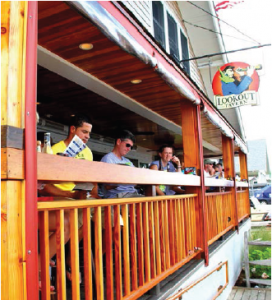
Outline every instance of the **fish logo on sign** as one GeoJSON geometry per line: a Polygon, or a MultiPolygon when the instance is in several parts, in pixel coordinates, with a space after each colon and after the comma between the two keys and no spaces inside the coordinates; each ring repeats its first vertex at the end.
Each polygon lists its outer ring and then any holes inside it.
{"type": "Polygon", "coordinates": [[[234,62],[226,64],[219,69],[214,76],[212,86],[214,94],[214,102],[215,106],[219,109],[226,109],[233,108],[245,105],[258,105],[259,103],[258,91],[259,85],[259,77],[257,71],[262,69],[262,65],[252,66],[242,62],[234,62]]]}

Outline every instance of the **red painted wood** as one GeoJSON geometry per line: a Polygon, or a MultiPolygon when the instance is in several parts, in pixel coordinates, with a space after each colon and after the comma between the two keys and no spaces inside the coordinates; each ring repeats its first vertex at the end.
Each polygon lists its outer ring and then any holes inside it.
{"type": "Polygon", "coordinates": [[[26,278],[27,300],[37,300],[39,296],[38,285],[38,243],[37,239],[38,225],[37,200],[37,165],[36,142],[36,99],[37,77],[36,71],[37,67],[37,1],[28,1],[27,27],[26,52],[26,67],[25,102],[25,222],[26,238],[25,242],[26,248],[26,278]]]}
{"type": "Polygon", "coordinates": [[[205,265],[207,266],[209,263],[208,239],[207,234],[207,215],[206,211],[205,194],[204,172],[204,164],[203,151],[202,138],[201,121],[201,117],[200,106],[198,106],[197,109],[197,117],[199,146],[199,150],[200,176],[200,182],[201,187],[199,195],[201,198],[200,200],[202,208],[202,220],[201,220],[203,224],[203,241],[204,247],[205,265]]]}

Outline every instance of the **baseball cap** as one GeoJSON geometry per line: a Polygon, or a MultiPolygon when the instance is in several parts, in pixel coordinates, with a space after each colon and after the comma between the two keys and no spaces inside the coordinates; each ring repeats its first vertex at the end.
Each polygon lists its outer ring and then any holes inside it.
{"type": "Polygon", "coordinates": [[[204,161],[204,165],[207,164],[213,164],[214,162],[213,161],[209,159],[205,159],[204,161]]]}

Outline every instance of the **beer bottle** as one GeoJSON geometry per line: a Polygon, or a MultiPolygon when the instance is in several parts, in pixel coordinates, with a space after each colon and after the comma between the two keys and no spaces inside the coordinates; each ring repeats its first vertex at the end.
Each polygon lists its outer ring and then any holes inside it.
{"type": "Polygon", "coordinates": [[[44,133],[44,146],[42,150],[43,153],[52,154],[53,154],[53,151],[51,147],[50,137],[50,133],[44,133]]]}
{"type": "Polygon", "coordinates": [[[37,152],[42,152],[41,149],[41,141],[37,141],[37,152]]]}

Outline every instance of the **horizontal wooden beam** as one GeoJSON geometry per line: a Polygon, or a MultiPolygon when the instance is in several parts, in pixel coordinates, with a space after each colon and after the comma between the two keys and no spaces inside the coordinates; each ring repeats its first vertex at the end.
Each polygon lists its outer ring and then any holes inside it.
{"type": "Polygon", "coordinates": [[[115,165],[102,162],[92,162],[84,160],[45,154],[43,153],[38,153],[38,180],[43,181],[56,181],[60,182],[64,181],[81,182],[100,182],[107,183],[140,184],[159,184],[199,186],[200,182],[199,177],[194,175],[186,175],[179,173],[174,173],[160,172],[148,169],[132,168],[128,166],[115,165]]]}
{"type": "Polygon", "coordinates": [[[12,179],[23,180],[25,176],[24,175],[24,152],[25,151],[16,149],[10,148],[1,148],[1,180],[10,179],[12,179]]]}
{"type": "MultiPolygon", "coordinates": [[[[40,153],[37,154],[38,175],[38,180],[45,182],[62,182],[66,181],[71,182],[99,182],[103,183],[144,184],[150,185],[161,184],[173,185],[196,186],[200,186],[200,180],[199,176],[193,175],[185,175],[179,172],[169,173],[146,169],[134,168],[100,162],[91,162],[89,161],[40,153]]],[[[10,148],[1,148],[2,156],[1,173],[2,179],[24,179],[24,151],[10,148]]]]}
{"type": "Polygon", "coordinates": [[[23,149],[24,147],[24,129],[12,126],[6,125],[1,125],[1,148],[10,148],[23,149]]]}
{"type": "Polygon", "coordinates": [[[133,204],[145,202],[155,202],[173,199],[186,199],[193,198],[197,197],[197,194],[188,194],[184,195],[164,196],[151,197],[123,198],[106,199],[86,200],[76,200],[78,201],[63,199],[65,200],[46,201],[42,202],[38,201],[38,211],[48,210],[65,209],[81,208],[92,207],[120,205],[129,204],[133,204]]]}
{"type": "Polygon", "coordinates": [[[204,178],[205,184],[205,186],[216,187],[232,187],[234,186],[234,182],[229,180],[223,179],[208,178],[204,178]]]}

